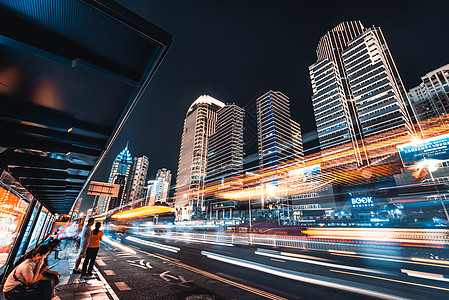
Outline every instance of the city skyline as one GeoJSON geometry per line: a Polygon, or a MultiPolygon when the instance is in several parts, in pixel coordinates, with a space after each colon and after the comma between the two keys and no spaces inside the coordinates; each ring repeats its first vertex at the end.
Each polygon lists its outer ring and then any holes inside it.
{"type": "MultiPolygon", "coordinates": [[[[219,27],[220,22],[226,23],[227,18],[225,12],[216,16],[222,5],[205,6],[198,12],[207,16],[212,25],[204,29],[200,21],[186,22],[182,23],[184,16],[175,11],[173,16],[178,22],[171,22],[161,17],[164,11],[170,11],[164,4],[151,2],[145,5],[138,2],[129,1],[120,3],[174,33],[177,39],[163,66],[159,71],[148,91],[148,104],[140,104],[137,110],[145,113],[147,117],[130,119],[114,145],[113,149],[134,134],[136,126],[149,132],[148,138],[135,138],[131,150],[138,155],[148,155],[153,158],[150,172],[155,172],[158,168],[165,167],[175,171],[180,138],[182,116],[189,104],[187,99],[194,99],[200,95],[207,93],[214,97],[235,103],[242,107],[255,99],[268,89],[281,90],[292,99],[292,119],[301,124],[306,150],[317,145],[316,141],[310,144],[313,139],[315,127],[310,99],[311,94],[310,81],[307,68],[314,62],[315,48],[320,38],[329,30],[345,20],[360,20],[369,27],[373,24],[382,28],[407,90],[412,87],[418,85],[420,76],[447,63],[442,57],[440,49],[427,48],[421,42],[410,49],[401,46],[413,40],[417,32],[426,30],[428,25],[421,19],[412,24],[404,17],[423,12],[418,3],[413,2],[406,5],[389,5],[389,14],[379,14],[382,10],[380,6],[372,6],[370,13],[362,7],[356,9],[353,3],[347,3],[336,6],[332,13],[325,10],[326,22],[317,23],[308,18],[301,22],[285,16],[291,16],[300,5],[288,1],[282,5],[264,2],[257,6],[253,6],[246,2],[239,3],[240,14],[229,24],[229,28],[219,27]],[[233,46],[228,54],[236,60],[234,65],[214,61],[211,48],[225,41],[238,43],[247,48],[237,48],[233,46]],[[263,35],[254,33],[254,25],[260,27],[261,33],[265,32],[264,40],[268,38],[274,41],[281,39],[288,41],[288,46],[277,48],[282,54],[273,63],[263,66],[263,61],[275,53],[271,45],[261,48],[258,44],[263,35]],[[180,68],[181,72],[174,71],[182,50],[198,58],[191,63],[201,63],[201,67],[195,71],[192,65],[180,68]],[[177,85],[176,89],[160,89],[169,77],[173,77],[177,85]],[[274,9],[278,14],[266,24],[260,23],[266,14],[274,9]],[[254,22],[247,22],[243,15],[254,8],[261,16],[250,15],[254,22]],[[191,35],[183,30],[184,26],[188,26],[190,32],[198,32],[196,42],[189,45],[191,35]],[[239,35],[230,37],[227,32],[238,27],[246,29],[239,35]],[[152,148],[150,153],[146,153],[147,145],[157,141],[164,146],[152,148]],[[215,29],[227,38],[223,40],[210,31],[215,29]],[[427,52],[432,55],[418,61],[417,57],[427,52]],[[241,56],[237,56],[237,49],[244,49],[241,56]],[[313,22],[304,27],[299,25],[309,21],[313,22]],[[210,32],[204,40],[200,39],[206,32],[210,32]],[[210,72],[214,68],[218,68],[219,72],[210,72]],[[152,111],[160,111],[156,117],[152,111]],[[193,71],[190,77],[187,71],[193,71]],[[258,55],[252,55],[257,50],[258,55]]],[[[196,14],[188,5],[180,4],[184,10],[196,14]]],[[[104,173],[101,166],[94,178],[104,173]]],[[[439,35],[430,31],[428,38],[439,35]]],[[[104,164],[108,165],[111,158],[106,157],[104,164]]]]}

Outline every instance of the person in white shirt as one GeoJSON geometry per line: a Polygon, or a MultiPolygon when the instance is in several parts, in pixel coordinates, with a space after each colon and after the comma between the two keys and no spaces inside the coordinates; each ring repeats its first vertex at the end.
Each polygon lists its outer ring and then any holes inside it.
{"type": "Polygon", "coordinates": [[[51,248],[47,245],[42,245],[30,252],[25,256],[25,260],[12,270],[5,282],[3,289],[6,299],[11,300],[19,299],[24,300],[30,299],[35,300],[41,299],[44,300],[49,300],[51,299],[56,300],[60,298],[56,296],[52,298],[52,293],[54,296],[50,280],[42,280],[42,273],[47,270],[48,266],[42,268],[45,258],[51,253],[51,248]]]}
{"type": "Polygon", "coordinates": [[[83,229],[82,233],[81,234],[81,239],[79,252],[78,257],[76,261],[73,273],[81,273],[81,269],[80,271],[79,268],[82,258],[86,258],[86,253],[88,246],[90,238],[91,230],[91,228],[94,223],[95,219],[93,218],[89,218],[88,222],[83,229]]]}

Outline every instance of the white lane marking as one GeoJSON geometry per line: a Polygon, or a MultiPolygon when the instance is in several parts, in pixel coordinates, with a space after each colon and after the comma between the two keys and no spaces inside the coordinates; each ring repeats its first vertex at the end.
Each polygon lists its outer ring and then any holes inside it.
{"type": "Polygon", "coordinates": [[[421,278],[433,280],[444,281],[449,282],[449,278],[445,278],[443,275],[439,274],[432,273],[422,272],[411,270],[401,269],[401,272],[406,273],[408,276],[421,278]]]}
{"type": "Polygon", "coordinates": [[[111,276],[113,276],[117,274],[112,270],[103,270],[106,275],[111,276]]]}
{"type": "Polygon", "coordinates": [[[140,260],[139,263],[140,265],[145,266],[149,269],[152,268],[152,267],[149,262],[145,262],[145,260],[140,260]]]}
{"type": "Polygon", "coordinates": [[[122,291],[131,290],[131,288],[124,282],[114,282],[114,283],[119,290],[122,291]]]}
{"type": "Polygon", "coordinates": [[[146,245],[160,249],[176,253],[181,250],[177,247],[174,247],[157,243],[147,241],[132,237],[128,236],[126,239],[134,242],[146,245]]]}
{"type": "Polygon", "coordinates": [[[94,270],[99,278],[103,285],[109,293],[112,296],[113,300],[119,300],[118,296],[115,293],[111,287],[102,275],[98,269],[94,265],[94,270]]]}
{"type": "Polygon", "coordinates": [[[365,268],[356,267],[336,264],[330,263],[311,260],[300,258],[289,256],[270,253],[263,251],[255,251],[255,254],[281,259],[290,260],[305,263],[319,265],[334,268],[346,269],[351,270],[357,271],[374,273],[381,274],[388,274],[387,272],[376,270],[365,268]]]}
{"type": "MultiPolygon", "coordinates": [[[[365,295],[386,299],[396,300],[399,299],[407,299],[393,295],[357,287],[348,285],[347,283],[343,284],[339,283],[331,282],[332,278],[327,278],[325,280],[310,278],[310,274],[302,273],[274,267],[254,262],[226,256],[205,251],[201,251],[201,254],[206,256],[209,258],[227,263],[244,267],[271,274],[277,276],[287,278],[294,280],[338,289],[365,295]]],[[[323,276],[315,276],[319,278],[323,276]]]]}
{"type": "Polygon", "coordinates": [[[96,259],[96,263],[100,266],[106,266],[106,263],[104,261],[100,259],[96,259]]]}

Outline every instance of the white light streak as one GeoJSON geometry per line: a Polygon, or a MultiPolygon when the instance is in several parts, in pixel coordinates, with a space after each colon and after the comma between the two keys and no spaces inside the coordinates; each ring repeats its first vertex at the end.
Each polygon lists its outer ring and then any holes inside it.
{"type": "Polygon", "coordinates": [[[156,248],[172,252],[176,253],[180,251],[180,248],[170,246],[152,242],[147,241],[132,237],[128,236],[126,239],[134,242],[150,246],[156,248]]]}
{"type": "Polygon", "coordinates": [[[137,254],[135,253],[137,252],[132,249],[121,244],[110,239],[106,236],[104,236],[102,240],[102,241],[115,247],[123,250],[133,254],[137,254]]]}
{"type": "Polygon", "coordinates": [[[346,269],[351,270],[357,271],[374,273],[381,274],[387,274],[387,272],[380,271],[366,268],[353,267],[351,266],[336,264],[318,261],[301,258],[293,257],[289,255],[285,255],[289,253],[283,253],[284,255],[281,255],[261,250],[257,250],[259,251],[255,251],[255,254],[271,257],[281,259],[289,260],[294,261],[311,264],[319,265],[334,268],[346,269]]]}
{"type": "Polygon", "coordinates": [[[400,297],[380,292],[372,291],[365,288],[360,288],[353,286],[349,286],[346,284],[331,282],[329,281],[331,280],[343,282],[342,280],[327,278],[324,280],[311,278],[312,276],[317,277],[322,277],[320,276],[312,275],[274,267],[240,259],[229,257],[205,251],[202,251],[201,254],[206,256],[209,258],[227,263],[244,267],[255,270],[290,279],[338,289],[356,293],[379,298],[395,300],[400,299],[406,299],[400,297]]]}

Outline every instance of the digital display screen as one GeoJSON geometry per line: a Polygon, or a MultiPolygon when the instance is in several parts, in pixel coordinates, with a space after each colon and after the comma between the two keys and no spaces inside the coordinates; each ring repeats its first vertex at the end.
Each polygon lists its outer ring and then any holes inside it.
{"type": "Polygon", "coordinates": [[[411,143],[399,146],[398,145],[398,150],[402,160],[404,166],[410,166],[416,164],[424,159],[447,160],[449,159],[449,135],[442,135],[434,138],[423,140],[417,143],[411,143]]]}
{"type": "Polygon", "coordinates": [[[19,232],[20,227],[22,223],[29,205],[28,202],[17,196],[10,191],[0,186],[0,267],[5,264],[8,256],[14,244],[14,242],[19,232]]]}

